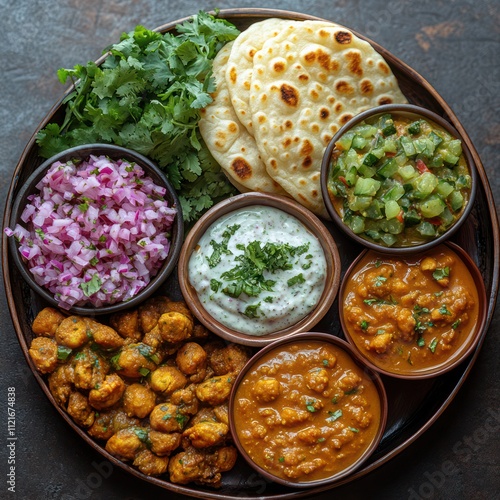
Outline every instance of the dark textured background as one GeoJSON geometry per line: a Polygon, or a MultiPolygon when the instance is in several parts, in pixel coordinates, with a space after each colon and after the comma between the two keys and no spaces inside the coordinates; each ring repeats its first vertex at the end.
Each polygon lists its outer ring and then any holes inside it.
{"type": "MultiPolygon", "coordinates": [[[[303,12],[327,18],[352,28],[378,42],[424,76],[452,107],[470,135],[481,157],[497,202],[500,198],[500,176],[498,172],[500,133],[500,6],[496,0],[425,0],[392,2],[388,0],[286,1],[278,3],[257,1],[203,2],[139,0],[0,0],[0,131],[0,197],[2,209],[13,170],[24,147],[38,124],[64,91],[56,79],[56,69],[99,58],[102,49],[118,39],[121,32],[132,30],[137,23],[153,28],[203,9],[243,7],[270,7],[303,12]]],[[[415,443],[394,459],[363,479],[324,494],[320,498],[373,499],[500,499],[500,423],[499,358],[500,315],[498,309],[474,368],[458,395],[438,421],[415,443]]],[[[104,461],[66,425],[45,397],[28,369],[14,333],[3,289],[0,295],[0,444],[0,498],[45,499],[83,498],[136,500],[155,497],[184,498],[140,481],[115,468],[108,477],[96,476],[93,464],[104,461]],[[7,389],[16,386],[17,401],[16,494],[8,493],[6,484],[7,464],[7,389]]]]}

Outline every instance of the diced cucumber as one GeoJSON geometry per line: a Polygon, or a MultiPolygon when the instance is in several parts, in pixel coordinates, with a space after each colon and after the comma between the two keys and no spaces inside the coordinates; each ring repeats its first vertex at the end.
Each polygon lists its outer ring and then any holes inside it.
{"type": "Polygon", "coordinates": [[[376,168],[375,167],[371,167],[364,164],[360,164],[362,165],[358,168],[358,173],[364,177],[370,178],[374,176],[376,172],[376,168]]]}
{"type": "Polygon", "coordinates": [[[365,148],[368,143],[368,140],[357,134],[353,138],[352,142],[351,147],[357,149],[361,149],[365,148]]]}
{"type": "Polygon", "coordinates": [[[376,122],[358,124],[338,141],[337,146],[340,151],[332,161],[328,187],[331,195],[343,198],[344,222],[355,232],[387,246],[410,244],[411,240],[428,241],[456,221],[456,215],[465,205],[467,198],[466,189],[471,188],[471,175],[462,153],[462,142],[423,118],[410,123],[387,113],[378,118],[376,122]],[[402,236],[409,227],[412,234],[402,236]],[[399,137],[395,134],[399,131],[404,133],[399,137]]]}
{"type": "Polygon", "coordinates": [[[413,141],[414,146],[417,153],[429,158],[434,154],[435,146],[433,142],[429,138],[425,137],[421,137],[413,141]]]}
{"type": "Polygon", "coordinates": [[[416,170],[415,169],[412,165],[406,164],[408,165],[401,166],[398,171],[400,175],[403,179],[405,181],[411,180],[413,178],[417,175],[418,175],[416,170]]]}
{"type": "Polygon", "coordinates": [[[386,191],[382,197],[382,198],[384,202],[391,201],[396,201],[400,199],[405,193],[404,187],[400,184],[399,183],[395,184],[386,191]]]}
{"type": "Polygon", "coordinates": [[[404,223],[400,222],[398,219],[394,218],[393,219],[387,220],[387,219],[380,221],[380,229],[385,232],[387,233],[394,234],[400,234],[404,229],[404,223]]]}
{"type": "Polygon", "coordinates": [[[379,240],[380,240],[381,236],[379,232],[375,230],[370,229],[365,231],[365,235],[370,238],[376,241],[379,240]]]}
{"type": "Polygon", "coordinates": [[[366,210],[364,209],[368,208],[372,201],[372,197],[370,196],[353,196],[351,200],[348,203],[349,208],[354,212],[359,211],[366,210]]]}
{"type": "Polygon", "coordinates": [[[397,154],[394,158],[396,162],[399,166],[402,166],[406,164],[407,162],[407,157],[403,150],[401,152],[397,154]]]}
{"type": "Polygon", "coordinates": [[[438,168],[443,166],[444,165],[444,161],[442,155],[438,152],[431,157],[433,158],[429,158],[427,162],[427,166],[431,168],[438,168]]]}
{"type": "Polygon", "coordinates": [[[405,195],[401,198],[398,201],[399,205],[404,209],[407,210],[410,208],[411,204],[411,202],[406,193],[405,191],[405,195]]]}
{"type": "Polygon", "coordinates": [[[355,234],[359,234],[364,232],[365,228],[365,225],[363,217],[359,216],[354,216],[349,220],[348,225],[355,234]]]}
{"type": "Polygon", "coordinates": [[[382,134],[386,137],[396,134],[397,130],[393,123],[388,123],[382,130],[382,134]]]}
{"type": "Polygon", "coordinates": [[[459,190],[466,188],[469,188],[471,184],[471,179],[470,175],[460,175],[457,180],[455,184],[455,188],[459,190]]]}
{"type": "Polygon", "coordinates": [[[385,214],[387,219],[392,219],[398,216],[401,210],[401,209],[397,201],[391,200],[385,202],[385,214]]]}
{"type": "Polygon", "coordinates": [[[414,145],[413,141],[406,136],[401,136],[399,140],[402,147],[406,156],[410,157],[416,154],[415,146],[414,145]]]}
{"type": "Polygon", "coordinates": [[[338,150],[342,150],[347,151],[351,147],[352,141],[355,135],[354,131],[349,131],[344,134],[341,137],[336,143],[335,145],[338,150]]]}
{"type": "Polygon", "coordinates": [[[384,204],[380,200],[374,199],[370,205],[367,209],[363,211],[363,215],[368,218],[370,219],[374,219],[375,220],[383,218],[382,208],[383,209],[384,208],[384,204]]]}
{"type": "Polygon", "coordinates": [[[419,120],[412,122],[408,127],[408,132],[413,135],[416,135],[420,133],[421,131],[421,120],[419,120]]]}
{"type": "Polygon", "coordinates": [[[454,216],[451,212],[448,207],[446,207],[440,216],[443,225],[448,226],[454,222],[455,221],[455,217],[454,216]]]}
{"type": "Polygon", "coordinates": [[[418,213],[414,210],[409,210],[404,214],[404,218],[405,224],[409,227],[414,226],[420,223],[421,222],[421,218],[418,213]]]}
{"type": "Polygon", "coordinates": [[[330,180],[328,187],[329,193],[330,191],[333,196],[339,196],[344,197],[348,194],[347,193],[346,187],[342,182],[334,180],[330,180]]]}
{"type": "Polygon", "coordinates": [[[436,147],[440,145],[443,141],[443,138],[433,131],[429,134],[429,138],[432,140],[436,147]]]}
{"type": "Polygon", "coordinates": [[[417,198],[421,198],[430,194],[437,187],[438,181],[437,177],[433,173],[429,172],[424,172],[423,174],[412,181],[413,186],[417,192],[415,194],[417,198]]]}
{"type": "Polygon", "coordinates": [[[459,158],[459,156],[455,155],[446,148],[443,148],[439,151],[444,161],[445,162],[449,164],[454,165],[458,162],[459,158]]]}
{"type": "Polygon", "coordinates": [[[454,189],[453,185],[443,180],[439,180],[438,184],[436,188],[436,192],[444,198],[446,198],[454,189]]]}
{"type": "Polygon", "coordinates": [[[451,208],[453,211],[457,211],[461,209],[463,205],[464,201],[464,199],[462,193],[458,191],[453,191],[450,195],[448,199],[450,203],[451,208]]]}
{"type": "Polygon", "coordinates": [[[455,171],[449,168],[442,168],[440,171],[440,179],[445,180],[448,182],[455,184],[459,176],[455,173],[455,171]]]}
{"type": "Polygon", "coordinates": [[[446,206],[443,200],[437,195],[432,195],[420,203],[420,210],[423,216],[427,218],[432,218],[440,215],[444,210],[446,206]]]}
{"type": "Polygon", "coordinates": [[[385,157],[385,152],[383,148],[383,143],[386,141],[382,141],[382,143],[380,146],[373,149],[372,148],[371,154],[372,154],[378,158],[376,159],[381,159],[384,155],[385,157]]]}
{"type": "Polygon", "coordinates": [[[362,125],[358,125],[355,129],[355,133],[359,135],[364,138],[369,138],[374,136],[377,132],[377,128],[371,125],[367,124],[360,124],[362,125]]]}
{"type": "Polygon", "coordinates": [[[374,165],[374,164],[380,159],[376,156],[371,152],[370,152],[366,154],[363,159],[363,164],[370,167],[374,165]]]}
{"type": "Polygon", "coordinates": [[[361,196],[375,196],[381,184],[380,181],[374,180],[376,179],[368,178],[358,177],[354,189],[354,195],[361,196]]]}
{"type": "Polygon", "coordinates": [[[452,155],[459,156],[462,154],[462,145],[460,140],[459,139],[455,139],[448,142],[447,148],[448,150],[452,155]]]}
{"type": "Polygon", "coordinates": [[[397,237],[391,234],[387,234],[387,233],[381,235],[381,239],[384,243],[386,246],[390,247],[396,243],[397,239],[397,237]]]}
{"type": "Polygon", "coordinates": [[[351,187],[354,186],[358,179],[357,170],[355,166],[352,166],[345,175],[345,180],[347,184],[351,187]]]}
{"type": "Polygon", "coordinates": [[[398,152],[397,151],[397,143],[395,139],[389,138],[387,139],[386,139],[384,143],[383,148],[385,152],[394,153],[398,152]]]}
{"type": "Polygon", "coordinates": [[[424,221],[419,224],[416,228],[417,231],[423,236],[433,237],[436,235],[436,231],[434,226],[430,223],[426,221],[424,221]]]}
{"type": "Polygon", "coordinates": [[[354,166],[355,168],[359,167],[360,163],[360,159],[357,152],[353,149],[349,149],[345,157],[345,164],[347,169],[349,169],[354,166]]]}
{"type": "Polygon", "coordinates": [[[398,170],[398,166],[396,162],[393,158],[388,158],[377,171],[377,175],[386,178],[392,177],[398,170]]]}

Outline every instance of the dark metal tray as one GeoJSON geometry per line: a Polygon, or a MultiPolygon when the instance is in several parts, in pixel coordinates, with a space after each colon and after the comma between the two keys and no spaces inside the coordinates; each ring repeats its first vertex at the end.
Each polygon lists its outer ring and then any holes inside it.
{"type": "MultiPolygon", "coordinates": [[[[391,67],[403,92],[412,103],[429,108],[451,122],[462,135],[471,151],[479,176],[480,185],[471,215],[452,240],[466,250],[479,267],[485,283],[488,302],[487,322],[476,350],[457,368],[438,378],[411,382],[383,376],[388,395],[389,409],[387,428],[380,445],[361,469],[329,488],[350,482],[372,471],[397,455],[422,435],[443,412],[456,395],[472,368],[481,348],[493,315],[499,286],[499,229],[495,206],[485,170],[474,146],[456,116],[447,104],[424,78],[378,44],[357,33],[360,37],[370,42],[383,56],[391,67]]],[[[65,421],[88,443],[112,463],[139,478],[176,493],[207,499],[255,498],[276,499],[298,498],[313,495],[324,489],[292,490],[274,483],[268,483],[240,460],[232,470],[224,475],[222,488],[216,490],[194,485],[181,486],[170,483],[167,479],[148,477],[110,455],[73,422],[71,418],[55,403],[46,381],[36,370],[28,354],[29,345],[33,337],[30,326],[38,311],[46,305],[26,285],[9,257],[7,239],[4,234],[2,242],[3,277],[10,311],[17,336],[25,357],[41,388],[65,421]]],[[[36,132],[48,123],[62,119],[62,98],[47,115],[29,141],[15,169],[8,193],[4,217],[4,227],[8,224],[14,197],[21,185],[41,162],[35,140],[36,132]]],[[[243,29],[252,23],[270,17],[279,17],[295,19],[318,19],[301,13],[267,9],[235,9],[221,11],[220,15],[243,29]]],[[[342,263],[342,276],[362,248],[349,240],[334,227],[328,225],[338,245],[342,263]]],[[[338,316],[338,304],[336,300],[328,315],[314,330],[342,336],[338,316]]],[[[181,298],[176,278],[172,276],[162,292],[181,298]]],[[[173,29],[182,19],[158,27],[157,31],[165,32],[173,29]]]]}

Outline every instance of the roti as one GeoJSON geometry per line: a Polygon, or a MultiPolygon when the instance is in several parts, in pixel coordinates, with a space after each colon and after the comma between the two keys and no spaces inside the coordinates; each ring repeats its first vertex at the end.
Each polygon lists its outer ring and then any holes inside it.
{"type": "Polygon", "coordinates": [[[321,162],[325,148],[336,132],[354,116],[364,110],[383,104],[407,102],[391,70],[381,55],[376,52],[370,44],[362,40],[345,28],[331,23],[311,21],[289,21],[278,34],[265,41],[261,49],[254,54],[249,103],[255,140],[269,175],[281,185],[292,197],[318,215],[327,216],[322,198],[320,186],[321,162]]]}
{"type": "Polygon", "coordinates": [[[253,24],[239,35],[234,41],[232,48],[227,64],[225,77],[230,96],[231,102],[235,112],[240,122],[247,130],[249,134],[253,136],[253,131],[252,116],[250,110],[250,89],[253,67],[253,58],[256,52],[261,49],[266,40],[277,35],[286,24],[286,20],[271,18],[253,24]]]}
{"type": "Polygon", "coordinates": [[[207,107],[202,110],[199,125],[199,129],[203,139],[211,153],[235,187],[241,191],[258,191],[286,195],[285,191],[268,174],[265,165],[262,161],[255,140],[240,123],[232,106],[225,78],[225,70],[233,42],[229,42],[219,52],[213,62],[213,73],[216,85],[216,90],[212,96],[213,100],[207,107]]]}

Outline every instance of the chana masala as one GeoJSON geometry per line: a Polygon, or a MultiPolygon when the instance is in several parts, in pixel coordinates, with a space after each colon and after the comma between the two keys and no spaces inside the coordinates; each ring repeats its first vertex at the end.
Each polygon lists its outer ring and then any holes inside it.
{"type": "Polygon", "coordinates": [[[479,298],[476,284],[464,261],[448,245],[441,245],[427,252],[403,257],[394,257],[369,251],[356,263],[342,292],[342,314],[345,330],[352,341],[372,364],[385,371],[396,374],[417,374],[441,366],[460,351],[472,330],[477,327],[479,311],[479,298]]]}
{"type": "Polygon", "coordinates": [[[240,444],[254,463],[280,480],[296,483],[312,482],[329,478],[350,468],[366,455],[371,445],[375,446],[382,427],[381,409],[382,405],[377,387],[366,371],[361,368],[345,350],[327,341],[303,339],[276,346],[264,354],[245,372],[234,394],[231,407],[235,434],[240,444]]]}

